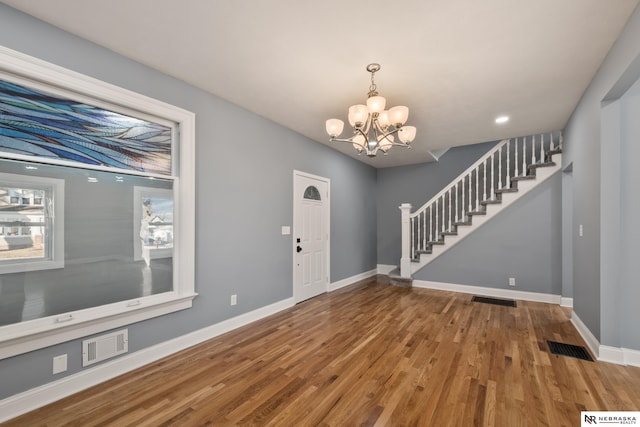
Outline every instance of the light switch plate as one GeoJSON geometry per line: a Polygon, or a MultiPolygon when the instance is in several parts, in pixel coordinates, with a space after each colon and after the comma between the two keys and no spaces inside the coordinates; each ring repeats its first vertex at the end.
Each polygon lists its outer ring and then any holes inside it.
{"type": "Polygon", "coordinates": [[[290,226],[282,226],[281,231],[282,235],[290,235],[291,233],[290,226]]]}

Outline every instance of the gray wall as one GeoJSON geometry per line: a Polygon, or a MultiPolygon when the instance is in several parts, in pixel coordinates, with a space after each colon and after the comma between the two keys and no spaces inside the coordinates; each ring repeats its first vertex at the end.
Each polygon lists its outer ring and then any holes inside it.
{"type": "MultiPolygon", "coordinates": [[[[613,205],[621,206],[621,212],[628,212],[631,207],[620,203],[615,182],[621,182],[621,170],[616,168],[621,158],[616,153],[623,155],[630,147],[620,147],[601,135],[603,130],[601,124],[602,114],[609,114],[601,108],[606,96],[618,97],[638,78],[636,65],[632,73],[627,72],[631,65],[637,64],[640,51],[640,9],[637,8],[583,95],[565,129],[565,152],[563,158],[564,166],[573,163],[573,257],[562,261],[573,263],[573,285],[574,311],[602,344],[620,346],[623,341],[620,332],[623,328],[619,320],[620,303],[631,300],[632,293],[621,284],[622,276],[618,276],[618,262],[613,255],[620,250],[620,239],[611,238],[611,226],[619,223],[620,217],[612,213],[609,208],[613,205]],[[577,230],[581,223],[584,228],[584,237],[579,237],[577,230]],[[611,94],[612,90],[621,92],[611,94]]],[[[638,325],[637,319],[632,325],[638,325]]],[[[640,348],[636,343],[633,348],[640,348]]]]}
{"type": "Polygon", "coordinates": [[[561,209],[562,183],[561,174],[557,173],[507,208],[495,218],[487,223],[415,274],[414,279],[421,280],[499,288],[562,295],[562,222],[561,209]],[[516,288],[507,286],[510,277],[516,278],[516,288]]]}
{"type": "Polygon", "coordinates": [[[447,184],[455,178],[491,149],[497,142],[484,143],[451,148],[436,162],[400,167],[378,169],[377,204],[377,242],[378,264],[399,265],[401,254],[401,215],[398,207],[403,203],[411,203],[414,210],[420,207],[436,194],[447,184]]]}
{"type": "Polygon", "coordinates": [[[621,220],[620,225],[622,238],[621,243],[621,271],[620,294],[623,300],[622,309],[617,311],[620,315],[621,347],[640,350],[640,310],[636,309],[640,298],[640,245],[640,224],[638,220],[638,212],[640,212],[640,192],[637,187],[640,182],[640,169],[637,164],[640,157],[640,97],[640,78],[634,86],[622,100],[622,118],[621,169],[621,220]]]}
{"type": "MultiPolygon", "coordinates": [[[[292,170],[296,169],[331,178],[331,282],[337,281],[376,268],[376,170],[216,97],[37,20],[0,3],[0,45],[13,49],[186,109],[196,113],[196,290],[199,294],[193,308],[129,326],[129,349],[133,352],[144,348],[292,296],[292,236],[281,236],[281,225],[292,225],[292,170]],[[229,307],[229,295],[238,294],[238,305],[229,307]],[[236,130],[240,128],[244,131],[239,137],[236,130]]],[[[81,370],[81,345],[79,339],[0,361],[0,399],[63,377],[81,370]],[[51,376],[52,356],[69,353],[69,370],[64,374],[51,376]]]]}
{"type": "MultiPolygon", "coordinates": [[[[601,323],[602,344],[623,348],[640,349],[640,332],[637,326],[640,322],[640,314],[635,306],[640,299],[640,289],[637,285],[640,273],[638,241],[640,241],[640,227],[637,220],[637,213],[640,208],[640,195],[636,189],[640,176],[636,163],[640,152],[637,142],[640,138],[640,56],[624,74],[632,70],[637,82],[623,96],[618,97],[615,88],[607,97],[602,109],[602,181],[601,188],[609,190],[602,192],[601,203],[601,247],[601,281],[602,297],[600,302],[603,315],[601,323]],[[612,92],[614,99],[610,99],[612,92]]],[[[619,79],[616,88],[621,84],[619,79]]]]}

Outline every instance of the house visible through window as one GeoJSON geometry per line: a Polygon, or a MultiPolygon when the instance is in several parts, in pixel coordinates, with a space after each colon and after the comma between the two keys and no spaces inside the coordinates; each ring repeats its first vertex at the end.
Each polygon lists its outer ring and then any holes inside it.
{"type": "MultiPolygon", "coordinates": [[[[56,252],[54,243],[56,239],[64,239],[62,231],[63,224],[59,224],[57,233],[54,211],[57,197],[63,198],[62,192],[63,184],[61,180],[16,174],[0,173],[0,273],[20,272],[63,267],[63,254],[56,252]]],[[[58,248],[63,247],[59,243],[58,248]]],[[[59,212],[63,209],[61,205],[59,212]]]]}

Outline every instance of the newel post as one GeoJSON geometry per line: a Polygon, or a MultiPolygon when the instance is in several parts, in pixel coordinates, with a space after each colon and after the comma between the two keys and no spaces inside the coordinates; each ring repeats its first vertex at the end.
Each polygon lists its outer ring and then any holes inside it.
{"type": "Polygon", "coordinates": [[[407,278],[411,277],[411,258],[410,251],[411,253],[410,218],[410,213],[412,206],[410,203],[403,203],[399,208],[401,211],[401,229],[402,251],[400,266],[400,271],[401,277],[407,278]]]}

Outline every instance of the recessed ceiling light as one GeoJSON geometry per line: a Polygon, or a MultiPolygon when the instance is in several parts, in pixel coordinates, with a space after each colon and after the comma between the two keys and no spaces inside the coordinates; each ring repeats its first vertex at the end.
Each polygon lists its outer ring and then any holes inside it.
{"type": "Polygon", "coordinates": [[[505,123],[509,121],[509,117],[507,116],[500,116],[496,118],[495,121],[496,124],[501,124],[505,123]]]}

